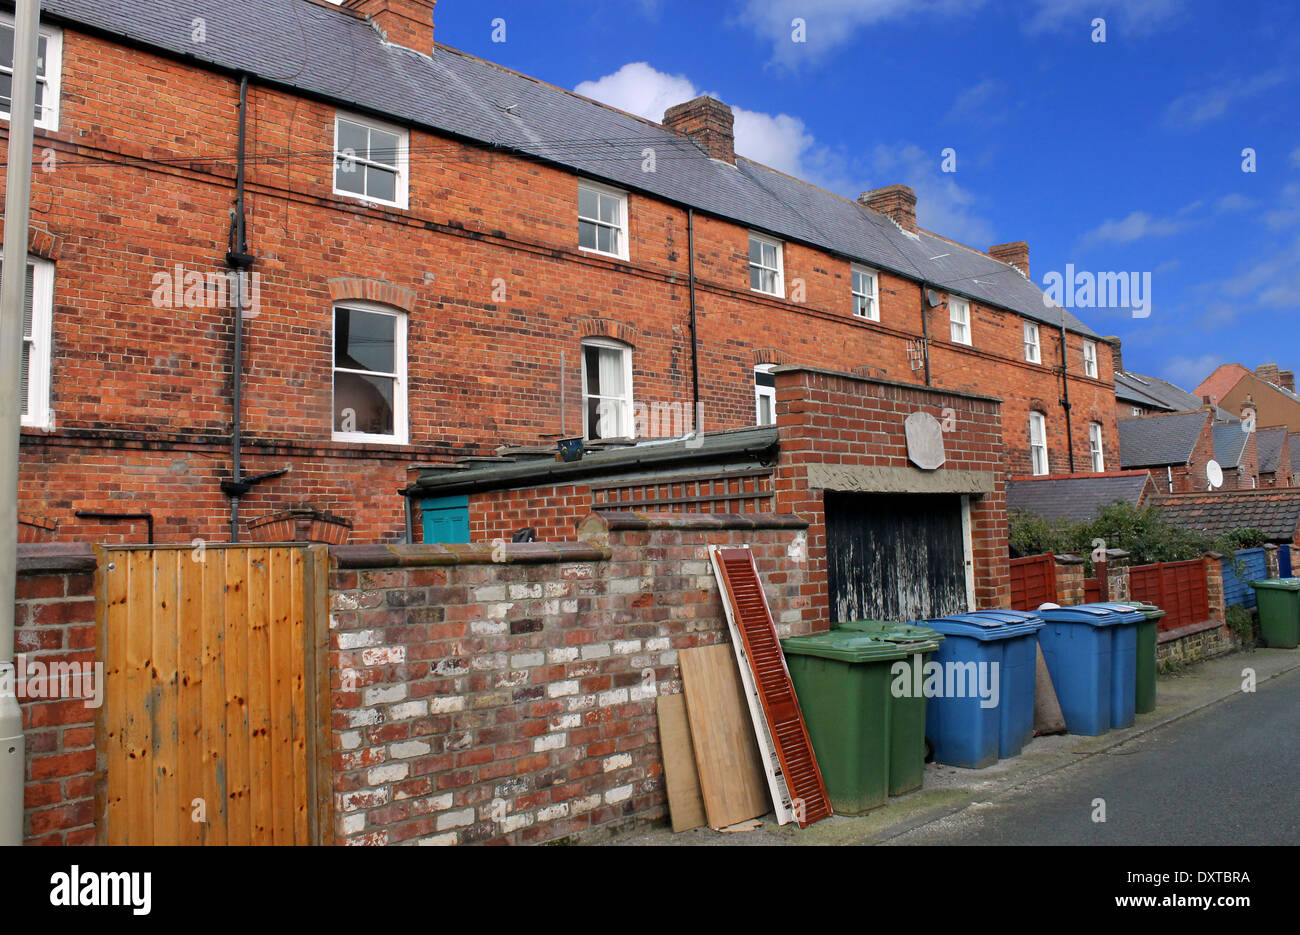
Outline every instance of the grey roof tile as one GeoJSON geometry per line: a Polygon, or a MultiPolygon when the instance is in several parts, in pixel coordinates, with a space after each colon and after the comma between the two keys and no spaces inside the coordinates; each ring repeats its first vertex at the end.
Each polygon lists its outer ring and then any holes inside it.
{"type": "Polygon", "coordinates": [[[575,171],[799,241],[1024,315],[1038,321],[1096,338],[1096,334],[1066,309],[1045,305],[1044,293],[1011,266],[929,234],[908,235],[889,219],[848,200],[742,158],[734,167],[711,159],[689,140],[664,128],[438,43],[430,56],[384,43],[372,26],[343,11],[294,0],[44,0],[47,16],[84,25],[224,69],[327,98],[343,105],[558,163],[575,171]],[[206,42],[196,45],[189,38],[195,16],[208,22],[206,42]],[[644,148],[657,152],[657,172],[642,172],[644,148]]]}
{"type": "Polygon", "coordinates": [[[1198,438],[1209,417],[1208,411],[1199,410],[1194,412],[1187,412],[1122,420],[1118,422],[1121,462],[1123,469],[1186,464],[1190,460],[1198,438]]]}
{"type": "Polygon", "coordinates": [[[1102,506],[1118,501],[1139,504],[1150,474],[1143,473],[1126,475],[1101,475],[1093,477],[1030,478],[1017,478],[1007,482],[1007,510],[1021,510],[1050,519],[1064,518],[1073,521],[1087,520],[1095,517],[1102,506]]]}
{"type": "Polygon", "coordinates": [[[1256,438],[1259,469],[1260,473],[1276,473],[1284,446],[1288,445],[1288,433],[1285,427],[1257,429],[1256,438]]]}
{"type": "Polygon", "coordinates": [[[1250,436],[1244,429],[1241,423],[1214,426],[1214,458],[1224,470],[1240,467],[1250,436]]]}

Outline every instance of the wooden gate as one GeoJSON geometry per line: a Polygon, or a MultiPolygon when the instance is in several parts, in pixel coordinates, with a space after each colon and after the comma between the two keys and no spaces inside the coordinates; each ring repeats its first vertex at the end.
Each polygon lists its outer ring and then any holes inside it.
{"type": "Polygon", "coordinates": [[[1033,611],[1045,603],[1055,603],[1057,599],[1055,565],[1055,556],[1051,554],[1044,554],[1010,560],[1011,586],[1011,608],[1024,611],[1033,611]]]}
{"type": "Polygon", "coordinates": [[[99,843],[118,845],[305,845],[330,840],[328,623],[325,546],[174,546],[97,549],[97,651],[105,683],[104,703],[97,715],[97,832],[99,843]]]}

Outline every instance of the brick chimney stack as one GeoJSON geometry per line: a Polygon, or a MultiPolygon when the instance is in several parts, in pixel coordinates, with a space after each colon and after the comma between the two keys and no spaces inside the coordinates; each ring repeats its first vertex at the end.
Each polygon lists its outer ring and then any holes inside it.
{"type": "Polygon", "coordinates": [[[860,204],[872,210],[890,217],[904,230],[914,234],[918,232],[915,209],[917,200],[914,190],[907,185],[896,184],[862,193],[858,199],[860,204]]]}
{"type": "Polygon", "coordinates": [[[342,8],[353,12],[373,23],[385,36],[386,40],[393,44],[427,54],[432,50],[434,32],[433,11],[437,0],[344,0],[342,8]]]}
{"type": "Polygon", "coordinates": [[[1283,388],[1295,393],[1295,375],[1293,371],[1287,370],[1279,370],[1279,385],[1283,388]]]}
{"type": "MultiPolygon", "coordinates": [[[[1105,336],[1101,340],[1112,346],[1113,369],[1115,373],[1124,372],[1122,352],[1122,344],[1120,336],[1105,336]]],[[[1028,276],[1028,270],[1024,271],[1028,276]]]]}
{"type": "Polygon", "coordinates": [[[1243,422],[1249,422],[1253,424],[1257,421],[1257,406],[1253,399],[1253,394],[1248,394],[1241,405],[1241,410],[1240,417],[1243,422]]]}
{"type": "Polygon", "coordinates": [[[736,161],[734,138],[734,116],[730,108],[722,102],[709,96],[700,96],[692,100],[670,107],[664,114],[663,125],[669,129],[686,136],[706,151],[711,158],[734,165],[736,161]]]}
{"type": "Polygon", "coordinates": [[[1030,274],[1027,242],[1022,241],[991,246],[988,251],[989,256],[996,260],[1015,266],[1028,278],[1030,274]]]}
{"type": "Polygon", "coordinates": [[[1276,384],[1280,383],[1280,373],[1279,366],[1274,362],[1269,364],[1263,364],[1256,368],[1255,375],[1262,380],[1276,384]]]}

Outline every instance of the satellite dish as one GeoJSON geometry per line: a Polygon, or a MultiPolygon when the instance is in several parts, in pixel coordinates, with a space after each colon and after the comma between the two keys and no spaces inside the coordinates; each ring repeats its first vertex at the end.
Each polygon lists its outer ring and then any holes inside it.
{"type": "Polygon", "coordinates": [[[1224,477],[1222,468],[1217,461],[1212,460],[1207,463],[1206,470],[1207,476],[1211,489],[1216,489],[1222,486],[1224,481],[1224,477]]]}
{"type": "Polygon", "coordinates": [[[926,290],[926,298],[928,305],[932,308],[939,306],[941,301],[940,295],[933,289],[926,290]]]}

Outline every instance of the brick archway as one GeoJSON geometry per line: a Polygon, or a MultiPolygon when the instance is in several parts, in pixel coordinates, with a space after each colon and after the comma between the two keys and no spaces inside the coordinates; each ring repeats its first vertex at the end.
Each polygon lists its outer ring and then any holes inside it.
{"type": "Polygon", "coordinates": [[[638,331],[634,326],[604,318],[590,317],[579,320],[579,330],[582,337],[602,337],[620,341],[634,348],[638,337],[638,331]]]}
{"type": "Polygon", "coordinates": [[[382,280],[353,277],[339,277],[328,280],[330,296],[333,301],[364,300],[391,306],[401,309],[409,313],[414,311],[417,298],[413,290],[382,280]]]}

